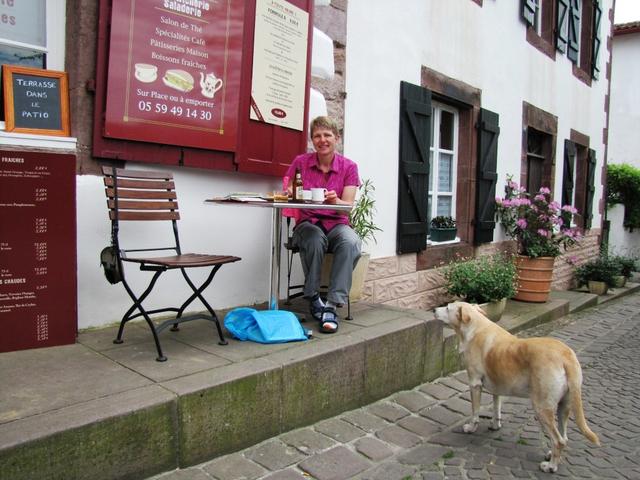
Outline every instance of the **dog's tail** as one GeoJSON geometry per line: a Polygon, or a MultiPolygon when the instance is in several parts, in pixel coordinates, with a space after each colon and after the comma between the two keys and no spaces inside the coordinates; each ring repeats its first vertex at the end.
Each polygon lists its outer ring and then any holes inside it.
{"type": "Polygon", "coordinates": [[[586,438],[593,443],[599,446],[601,445],[598,436],[588,427],[584,414],[581,393],[582,373],[580,365],[574,353],[574,361],[570,362],[565,362],[565,370],[568,380],[568,387],[570,395],[571,406],[575,419],[577,425],[579,429],[586,438]]]}

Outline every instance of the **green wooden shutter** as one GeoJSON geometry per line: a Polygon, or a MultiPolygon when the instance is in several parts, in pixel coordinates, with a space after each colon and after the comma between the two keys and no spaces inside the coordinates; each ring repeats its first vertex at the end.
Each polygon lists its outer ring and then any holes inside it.
{"type": "Polygon", "coordinates": [[[535,22],[536,6],[537,0],[521,0],[522,10],[522,17],[527,25],[534,26],[535,22]]]}
{"type": "Polygon", "coordinates": [[[568,44],[567,57],[574,63],[578,63],[579,56],[580,40],[581,5],[581,0],[570,0],[570,7],[568,17],[568,44]]]}
{"type": "Polygon", "coordinates": [[[584,228],[587,230],[591,228],[593,216],[593,204],[595,189],[596,151],[590,148],[588,154],[586,193],[585,204],[584,228]]]}
{"type": "MultiPolygon", "coordinates": [[[[577,149],[575,143],[569,140],[565,140],[564,145],[564,162],[562,186],[562,205],[573,205],[574,181],[574,171],[576,163],[577,149]]],[[[563,212],[562,216],[565,226],[569,227],[571,223],[571,214],[568,212],[563,212]]]]}
{"type": "Polygon", "coordinates": [[[425,249],[428,230],[427,216],[428,202],[429,156],[431,137],[431,92],[424,88],[405,82],[401,82],[400,91],[400,119],[399,160],[398,206],[397,242],[396,249],[399,254],[411,252],[417,252],[425,249]]]}
{"type": "Polygon", "coordinates": [[[556,41],[556,49],[562,53],[566,52],[568,41],[568,15],[571,0],[557,0],[557,11],[555,35],[556,41]]]}
{"type": "Polygon", "coordinates": [[[497,177],[497,152],[498,138],[500,131],[498,114],[481,108],[478,129],[478,150],[476,207],[474,244],[492,242],[495,225],[495,201],[497,177]]]}
{"type": "Polygon", "coordinates": [[[602,9],[600,0],[594,0],[593,4],[594,8],[592,37],[592,48],[591,71],[592,78],[598,80],[600,70],[599,63],[599,54],[601,45],[600,28],[602,13],[602,9]]]}

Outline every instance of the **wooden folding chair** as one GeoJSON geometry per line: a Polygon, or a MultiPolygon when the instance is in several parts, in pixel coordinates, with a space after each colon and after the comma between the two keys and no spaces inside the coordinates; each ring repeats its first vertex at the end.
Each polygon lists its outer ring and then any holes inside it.
{"type": "Polygon", "coordinates": [[[123,342],[122,338],[125,325],[128,321],[143,316],[152,332],[158,354],[157,361],[166,361],[157,335],[170,325],[173,332],[178,330],[178,324],[192,320],[203,319],[214,322],[218,332],[220,346],[226,344],[220,324],[215,312],[203,297],[202,292],[207,288],[222,265],[240,260],[237,256],[182,253],[179,239],[177,223],[180,217],[172,172],[138,171],[108,167],[102,167],[109,214],[112,224],[112,243],[116,253],[118,265],[124,287],[134,303],[124,314],[114,343],[119,344],[123,342]],[[150,222],[157,222],[161,221],[170,222],[174,237],[171,246],[131,249],[122,249],[119,237],[122,222],[150,222]],[[167,307],[147,311],[142,304],[152,291],[162,272],[178,269],[193,292],[180,307],[167,307]],[[141,271],[153,272],[153,276],[145,290],[139,295],[135,294],[126,279],[124,265],[130,263],[139,264],[141,271]],[[211,270],[206,279],[200,286],[196,286],[187,274],[187,268],[211,267],[211,270]],[[196,299],[200,300],[208,312],[184,315],[185,309],[196,299]],[[176,312],[176,316],[156,326],[150,316],[161,312],[176,312]],[[162,252],[175,252],[175,255],[161,256],[162,252]],[[130,257],[131,252],[137,255],[130,257]],[[146,256],[150,253],[157,256],[146,256]]]}

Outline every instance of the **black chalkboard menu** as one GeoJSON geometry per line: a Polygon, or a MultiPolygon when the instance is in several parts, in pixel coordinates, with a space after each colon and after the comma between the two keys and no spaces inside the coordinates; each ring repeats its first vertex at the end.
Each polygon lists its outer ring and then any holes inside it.
{"type": "Polygon", "coordinates": [[[46,135],[69,136],[70,132],[68,91],[68,80],[66,72],[62,72],[12,65],[2,65],[5,111],[6,130],[10,131],[46,135]]]}

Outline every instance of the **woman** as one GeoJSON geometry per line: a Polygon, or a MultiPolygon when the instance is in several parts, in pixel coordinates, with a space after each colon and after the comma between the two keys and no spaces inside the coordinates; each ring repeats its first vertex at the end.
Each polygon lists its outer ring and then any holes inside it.
{"type": "MultiPolygon", "coordinates": [[[[348,213],[329,210],[302,209],[293,233],[292,244],[299,249],[305,278],[304,295],[310,302],[310,310],[313,317],[320,322],[320,331],[324,333],[335,333],[338,329],[338,320],[336,308],[346,303],[351,286],[353,270],[360,256],[361,248],[361,240],[350,226],[348,213]],[[326,305],[319,295],[321,269],[324,257],[327,252],[334,254],[326,305]]],[[[290,180],[289,191],[297,169],[301,172],[304,189],[326,188],[324,204],[345,205],[353,205],[357,190],[360,184],[357,165],[335,151],[339,136],[337,125],[331,119],[322,116],[314,119],[310,126],[310,135],[315,152],[303,154],[296,157],[289,168],[287,175],[290,180]]]]}

